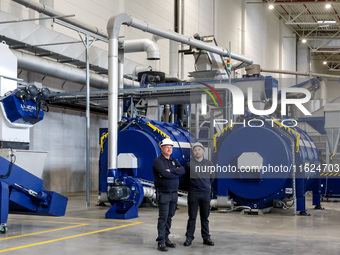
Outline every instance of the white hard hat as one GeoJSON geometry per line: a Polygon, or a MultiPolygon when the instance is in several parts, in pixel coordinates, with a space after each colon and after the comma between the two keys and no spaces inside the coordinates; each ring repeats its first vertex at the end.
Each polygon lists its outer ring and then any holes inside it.
{"type": "Polygon", "coordinates": [[[201,147],[204,151],[205,150],[204,146],[199,142],[197,142],[193,144],[192,149],[193,149],[197,146],[201,147]]]}
{"type": "Polygon", "coordinates": [[[170,138],[166,138],[164,139],[163,139],[160,146],[169,145],[173,146],[173,142],[170,138]]]}

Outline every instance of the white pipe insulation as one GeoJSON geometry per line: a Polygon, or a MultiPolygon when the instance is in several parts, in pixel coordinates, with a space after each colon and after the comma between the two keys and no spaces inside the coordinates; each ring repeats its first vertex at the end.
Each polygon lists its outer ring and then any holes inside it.
{"type": "MultiPolygon", "coordinates": [[[[85,71],[72,66],[59,63],[58,62],[35,56],[31,54],[26,53],[14,50],[12,50],[13,54],[17,57],[18,63],[18,68],[25,70],[42,74],[57,78],[59,78],[73,82],[85,84],[86,80],[86,73],[85,71]]],[[[94,73],[90,73],[90,82],[91,86],[102,89],[106,89],[108,82],[108,78],[102,75],[99,75],[94,73]]]]}
{"type": "Polygon", "coordinates": [[[155,42],[150,39],[138,39],[136,40],[128,40],[123,42],[124,53],[137,52],[146,52],[147,54],[147,59],[150,60],[159,60],[160,58],[159,48],[157,44],[155,42]]]}
{"type": "MultiPolygon", "coordinates": [[[[81,84],[85,84],[86,80],[86,71],[77,68],[72,66],[59,63],[58,62],[35,56],[31,54],[26,53],[14,50],[11,50],[13,54],[17,57],[18,63],[18,68],[29,71],[34,72],[53,77],[81,84]]],[[[102,89],[108,89],[108,77],[94,73],[90,73],[90,85],[95,88],[102,89]]],[[[129,87],[138,87],[140,86],[139,82],[127,79],[124,79],[124,86],[129,87]]],[[[142,68],[140,67],[135,69],[138,70],[142,68]]],[[[145,67],[145,71],[149,68],[145,67]]]]}
{"type": "Polygon", "coordinates": [[[234,59],[245,63],[250,66],[254,61],[244,56],[230,53],[226,49],[205,43],[205,42],[188,37],[182,35],[171,31],[167,31],[150,26],[147,22],[137,20],[129,16],[125,12],[110,18],[107,24],[107,30],[109,37],[109,55],[108,59],[109,69],[109,100],[108,104],[109,110],[108,114],[109,124],[108,151],[108,169],[117,169],[117,130],[116,126],[118,121],[117,117],[118,95],[119,78],[118,75],[118,42],[121,24],[128,25],[143,31],[175,41],[196,47],[197,48],[213,52],[222,56],[230,56],[234,59]]]}

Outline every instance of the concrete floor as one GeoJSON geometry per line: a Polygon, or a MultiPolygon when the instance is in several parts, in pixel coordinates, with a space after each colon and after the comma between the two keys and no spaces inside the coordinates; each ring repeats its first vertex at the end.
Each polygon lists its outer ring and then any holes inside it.
{"type": "MultiPolygon", "coordinates": [[[[139,218],[130,220],[106,220],[104,215],[108,208],[95,206],[97,195],[91,195],[91,207],[85,208],[85,194],[67,194],[69,200],[66,217],[46,217],[26,215],[10,215],[8,222],[8,233],[0,235],[0,253],[20,255],[35,254],[65,255],[72,254],[92,255],[121,254],[163,254],[156,250],[156,226],[158,212],[157,208],[139,208],[139,218]]],[[[190,247],[183,246],[187,215],[187,207],[180,207],[173,219],[171,240],[177,244],[177,248],[169,249],[168,253],[179,254],[262,254],[315,254],[330,255],[340,254],[340,202],[335,201],[322,203],[326,210],[322,211],[312,209],[311,201],[307,200],[307,207],[312,216],[293,216],[293,209],[283,210],[275,209],[271,213],[263,215],[240,215],[239,212],[225,213],[212,212],[210,218],[210,226],[212,239],[215,243],[214,248],[202,244],[199,225],[196,231],[196,238],[190,247]]]]}

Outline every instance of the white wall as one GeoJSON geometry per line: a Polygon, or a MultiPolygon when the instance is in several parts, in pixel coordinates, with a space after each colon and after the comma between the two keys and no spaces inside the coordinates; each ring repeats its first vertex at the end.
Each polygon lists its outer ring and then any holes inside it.
{"type": "MultiPolygon", "coordinates": [[[[285,28],[276,16],[260,4],[247,4],[245,0],[185,0],[184,5],[184,35],[192,36],[196,33],[203,35],[215,35],[219,46],[228,48],[230,40],[233,53],[246,55],[264,68],[296,70],[295,61],[295,41],[291,38],[292,34],[285,28]]],[[[44,150],[49,152],[44,173],[44,178],[48,189],[64,192],[85,191],[85,120],[84,113],[57,108],[52,108],[50,112],[46,113],[44,120],[32,129],[31,140],[31,148],[37,150],[44,150]]],[[[106,32],[106,25],[109,18],[120,13],[125,12],[135,18],[146,21],[151,24],[160,28],[174,30],[174,0],[57,0],[42,0],[57,11],[67,15],[74,14],[77,20],[106,32]]],[[[107,127],[106,116],[96,115],[91,115],[91,190],[97,190],[97,184],[99,146],[98,139],[99,127],[107,127]]],[[[157,62],[147,61],[145,53],[126,54],[127,58],[165,72],[169,72],[169,41],[161,38],[158,42],[161,53],[161,60],[157,62]]],[[[27,81],[37,81],[48,87],[69,90],[80,90],[83,86],[51,78],[24,73],[20,75],[27,81]]],[[[38,18],[39,14],[9,0],[1,0],[0,5],[1,11],[7,12],[19,18],[38,18]]],[[[152,35],[130,27],[122,26],[120,34],[124,40],[143,38],[152,38],[152,35]]],[[[187,77],[188,72],[194,70],[194,60],[192,55],[184,55],[183,78],[187,77]]],[[[79,35],[73,31],[54,24],[53,29],[79,39],[79,35]]],[[[95,42],[95,46],[107,49],[107,45],[103,43],[95,42]]]]}
{"type": "MultiPolygon", "coordinates": [[[[31,140],[30,149],[48,152],[43,175],[45,189],[61,192],[75,192],[85,190],[85,176],[86,170],[85,159],[86,139],[85,141],[86,127],[86,123],[85,112],[79,111],[69,110],[62,108],[51,107],[49,112],[45,113],[44,120],[35,125],[31,132],[31,140]]],[[[98,186],[98,162],[100,150],[99,143],[99,128],[104,127],[108,125],[106,116],[91,114],[90,141],[90,186],[92,190],[96,190],[98,186]]]]}
{"type": "MultiPolygon", "coordinates": [[[[273,12],[269,10],[266,6],[255,1],[243,0],[238,1],[230,0],[216,0],[216,5],[215,9],[216,17],[215,33],[218,45],[229,49],[229,42],[231,42],[231,52],[244,55],[254,60],[254,64],[260,64],[262,68],[271,69],[282,69],[296,71],[296,50],[295,35],[287,28],[283,24],[283,22],[278,19],[273,12]]],[[[280,75],[269,73],[264,73],[264,75],[273,76],[278,79],[285,78],[294,78],[296,76],[280,75]]],[[[285,80],[280,80],[280,83],[285,83],[285,80]]],[[[244,69],[238,72],[244,73],[244,69]]]]}
{"type": "MultiPolygon", "coordinates": [[[[251,2],[258,2],[256,1],[247,1],[246,8],[246,49],[245,54],[253,59],[255,64],[260,64],[263,69],[279,69],[283,70],[296,71],[296,48],[295,35],[287,27],[283,25],[283,21],[278,19],[272,11],[268,9],[266,5],[250,3],[251,2]]],[[[264,73],[264,75],[272,76],[279,79],[279,86],[284,86],[295,85],[288,81],[295,80],[295,76],[289,75],[280,75],[272,73],[264,73]]]]}

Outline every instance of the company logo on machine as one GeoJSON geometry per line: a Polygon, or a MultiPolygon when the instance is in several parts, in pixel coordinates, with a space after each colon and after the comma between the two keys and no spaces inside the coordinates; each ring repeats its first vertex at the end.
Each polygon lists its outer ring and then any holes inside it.
{"type": "Polygon", "coordinates": [[[31,105],[27,105],[21,104],[21,110],[26,111],[36,111],[36,109],[37,111],[36,106],[31,105]]]}

